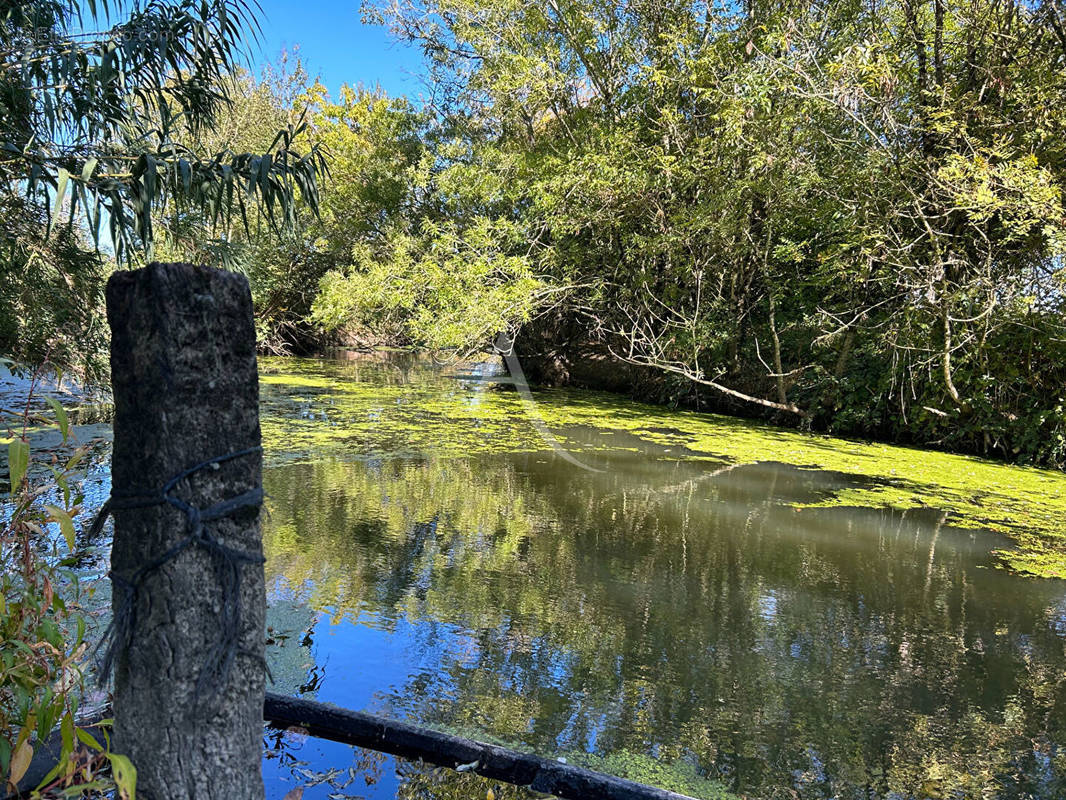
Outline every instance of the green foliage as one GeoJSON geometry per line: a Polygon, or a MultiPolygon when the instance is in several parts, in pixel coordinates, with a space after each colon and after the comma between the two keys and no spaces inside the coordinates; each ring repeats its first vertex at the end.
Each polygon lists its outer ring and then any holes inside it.
{"type": "Polygon", "coordinates": [[[7,4],[0,9],[0,215],[5,223],[0,238],[0,352],[28,364],[48,363],[97,384],[106,378],[102,287],[111,267],[98,252],[111,246],[118,264],[130,267],[143,259],[180,255],[173,242],[192,229],[198,239],[194,260],[211,263],[233,251],[233,231],[262,223],[276,238],[294,230],[300,212],[315,215],[324,163],[321,152],[306,140],[307,122],[297,115],[260,119],[272,127],[257,129],[253,147],[243,147],[221,125],[231,120],[238,79],[233,77],[247,39],[257,36],[256,4],[238,0],[84,3],[63,1],[7,4]]]}
{"type": "Polygon", "coordinates": [[[329,340],[414,344],[435,349],[467,349],[527,321],[547,287],[535,274],[524,229],[485,208],[469,208],[461,198],[471,194],[451,171],[438,183],[440,152],[454,146],[427,112],[415,110],[407,100],[389,98],[379,91],[343,86],[334,100],[319,82],[310,80],[299,61],[284,56],[278,66],[269,68],[258,79],[241,73],[232,79],[232,101],[212,139],[202,132],[189,137],[215,147],[260,149],[269,145],[270,132],[305,108],[308,125],[300,140],[329,154],[329,177],[314,215],[296,199],[297,226],[278,242],[268,231],[226,223],[216,238],[204,213],[159,215],[155,225],[168,231],[162,252],[168,257],[205,261],[246,271],[252,284],[262,350],[279,353],[308,349],[329,340]]]}
{"type": "MultiPolygon", "coordinates": [[[[273,256],[260,257],[259,266],[251,275],[260,316],[267,325],[281,328],[281,338],[297,345],[323,340],[322,322],[311,313],[322,278],[330,272],[348,274],[359,269],[371,255],[381,256],[389,249],[391,238],[401,237],[414,218],[426,153],[422,135],[425,118],[404,99],[390,99],[381,92],[343,86],[336,101],[316,82],[304,90],[315,139],[330,155],[331,178],[323,196],[320,216],[310,219],[287,247],[273,256]],[[285,326],[292,332],[285,337],[285,326]]],[[[328,328],[327,336],[339,330],[340,324],[328,328]]]]}
{"type": "Polygon", "coordinates": [[[435,350],[479,348],[499,331],[528,321],[544,286],[532,273],[528,259],[515,253],[522,240],[512,224],[480,218],[464,230],[452,221],[436,224],[427,220],[418,235],[397,234],[389,241],[384,255],[375,258],[367,247],[356,251],[346,274],[331,270],[322,279],[311,317],[328,330],[354,326],[394,333],[395,339],[435,350]]]}
{"type": "Polygon", "coordinates": [[[309,79],[299,60],[283,55],[279,64],[267,67],[259,78],[240,72],[230,80],[231,102],[213,133],[186,131],[189,141],[206,141],[208,148],[257,149],[269,147],[275,129],[305,119],[299,142],[329,155],[329,179],[315,205],[305,202],[302,193],[295,196],[295,225],[279,239],[267,225],[244,226],[242,220],[226,220],[216,235],[211,218],[198,210],[158,217],[156,225],[166,230],[165,257],[205,262],[245,271],[252,286],[261,349],[277,353],[304,350],[324,342],[323,330],[310,318],[320,279],[330,271],[345,272],[364,252],[378,253],[411,222],[426,150],[420,138],[425,118],[404,100],[389,99],[380,92],[343,86],[338,100],[331,99],[322,85],[309,79]]]}
{"type": "MultiPolygon", "coordinates": [[[[28,410],[10,437],[6,448],[9,491],[0,528],[0,560],[6,566],[0,578],[0,772],[6,789],[19,782],[29,766],[33,753],[58,725],[61,731],[62,748],[56,766],[40,785],[58,796],[81,796],[89,790],[117,787],[122,798],[134,797],[135,772],[127,760],[96,743],[89,734],[75,727],[74,718],[82,692],[86,623],[80,605],[82,588],[77,576],[69,567],[77,546],[74,521],[84,503],[77,481],[79,466],[86,453],[84,449],[61,448],[66,452],[53,454],[50,463],[31,454],[28,410]],[[98,777],[105,763],[111,766],[113,781],[98,777]],[[74,735],[98,753],[94,755],[79,748],[74,735]],[[60,539],[49,535],[50,526],[58,528],[60,539]]],[[[61,404],[50,402],[64,445],[68,444],[69,422],[61,404]]]]}
{"type": "Polygon", "coordinates": [[[149,255],[155,238],[153,214],[167,208],[194,209],[216,224],[236,213],[246,217],[249,205],[261,206],[274,227],[292,226],[297,193],[314,208],[317,198],[316,178],[322,167],[320,153],[295,149],[303,127],[298,123],[279,130],[264,151],[204,150],[181,142],[180,133],[214,128],[229,101],[227,77],[238,63],[245,38],[256,35],[255,4],[240,0],[178,0],[154,3],[45,1],[3,5],[0,14],[0,183],[6,189],[18,185],[30,200],[48,211],[50,226],[65,209],[70,224],[80,215],[97,244],[105,219],[119,262],[127,261],[142,246],[149,255]]]}
{"type": "MultiPolygon", "coordinates": [[[[553,352],[574,341],[597,347],[604,356],[679,376],[682,397],[731,410],[775,414],[824,429],[917,441],[1051,465],[1066,464],[1060,387],[1066,382],[1062,280],[1066,240],[1064,114],[1060,90],[1066,69],[1060,14],[1054,5],[944,2],[743,4],[705,7],[682,2],[529,4],[515,0],[414,0],[366,7],[367,15],[424,49],[441,100],[434,176],[442,215],[462,222],[483,214],[521,231],[531,272],[562,291],[549,296],[559,312],[525,329],[553,352]]],[[[528,285],[530,306],[550,298],[528,285]]]]}
{"type": "Polygon", "coordinates": [[[103,289],[108,269],[103,259],[86,246],[77,229],[66,224],[56,224],[49,236],[45,209],[0,188],[0,217],[4,220],[0,238],[0,353],[26,364],[49,363],[90,383],[106,379],[106,323],[103,318],[103,289]]]}

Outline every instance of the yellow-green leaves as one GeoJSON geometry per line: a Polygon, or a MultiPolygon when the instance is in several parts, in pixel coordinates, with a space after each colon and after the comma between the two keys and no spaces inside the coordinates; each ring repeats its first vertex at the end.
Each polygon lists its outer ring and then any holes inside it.
{"type": "Polygon", "coordinates": [[[58,523],[62,534],[69,548],[73,551],[76,545],[75,538],[75,531],[71,515],[66,511],[56,506],[46,504],[45,508],[50,515],[53,522],[58,523]]]}
{"type": "Polygon", "coordinates": [[[75,732],[78,739],[81,743],[90,749],[97,752],[104,752],[104,748],[87,730],[80,728],[76,728],[75,732]]]}
{"type": "Polygon", "coordinates": [[[69,419],[65,409],[59,401],[52,397],[45,397],[46,401],[54,412],[57,424],[63,437],[63,441],[66,442],[69,432],[69,419]]]}
{"type": "MultiPolygon", "coordinates": [[[[19,421],[23,434],[6,443],[12,495],[0,532],[0,551],[5,568],[0,573],[0,698],[0,781],[17,782],[24,779],[35,749],[59,725],[63,745],[55,768],[45,782],[86,770],[83,785],[92,788],[105,785],[92,779],[90,766],[75,754],[73,714],[82,685],[86,626],[82,611],[82,581],[67,569],[49,526],[57,528],[71,553],[77,546],[74,519],[84,499],[76,468],[86,450],[70,452],[47,427],[50,416],[40,412],[32,397],[19,421]]],[[[65,445],[70,436],[70,420],[59,401],[45,397],[65,445]]]]}
{"type": "Polygon", "coordinates": [[[9,477],[12,495],[16,492],[21,485],[26,474],[29,462],[30,448],[28,442],[21,438],[15,438],[8,444],[8,457],[9,477]]]}
{"type": "MultiPolygon", "coordinates": [[[[22,484],[27,474],[30,462],[31,450],[29,442],[21,436],[17,436],[8,443],[8,463],[9,479],[12,495],[16,492],[22,484]]],[[[46,401],[54,413],[56,424],[60,431],[64,444],[68,439],[70,430],[69,419],[66,411],[58,401],[51,397],[45,397],[46,401]]]]}
{"type": "Polygon", "coordinates": [[[129,758],[123,755],[109,752],[107,757],[111,765],[113,778],[123,800],[131,800],[135,797],[137,772],[129,758]]]}
{"type": "Polygon", "coordinates": [[[524,250],[525,230],[511,221],[478,216],[466,221],[423,222],[418,235],[394,234],[376,252],[364,247],[353,250],[353,263],[345,272],[331,271],[321,279],[311,318],[329,329],[349,327],[393,331],[406,340],[434,350],[447,349],[468,351],[487,345],[498,331],[511,329],[527,321],[548,292],[548,286],[535,274],[532,260],[524,250]]]}

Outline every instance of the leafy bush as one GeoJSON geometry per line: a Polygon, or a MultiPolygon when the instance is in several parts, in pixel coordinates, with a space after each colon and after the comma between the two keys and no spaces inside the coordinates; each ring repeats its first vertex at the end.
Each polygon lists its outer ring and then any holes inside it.
{"type": "Polygon", "coordinates": [[[0,294],[0,353],[27,365],[47,362],[77,375],[87,383],[103,383],[107,375],[106,353],[107,331],[103,313],[103,289],[110,267],[103,257],[87,247],[75,226],[59,225],[48,235],[45,210],[15,195],[1,195],[0,200],[0,219],[5,220],[0,232],[0,284],[5,288],[0,294]]]}
{"type": "Polygon", "coordinates": [[[30,443],[31,426],[58,425],[65,445],[70,430],[66,412],[58,402],[48,399],[55,420],[30,411],[30,403],[6,444],[9,492],[0,527],[0,560],[6,567],[0,578],[0,773],[7,789],[12,789],[26,773],[36,748],[58,727],[62,743],[59,761],[37,788],[49,797],[88,796],[93,792],[116,789],[124,800],[133,800],[137,772],[125,757],[115,754],[74,723],[83,687],[87,624],[80,605],[82,584],[70,566],[77,547],[74,522],[84,501],[78,487],[78,468],[87,453],[80,447],[62,458],[34,459],[30,443]]]}

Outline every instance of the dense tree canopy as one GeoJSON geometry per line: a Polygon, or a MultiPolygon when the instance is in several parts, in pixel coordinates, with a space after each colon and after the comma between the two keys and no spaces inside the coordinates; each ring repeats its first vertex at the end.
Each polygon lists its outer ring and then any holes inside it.
{"type": "Polygon", "coordinates": [[[463,185],[453,170],[440,170],[457,156],[450,123],[402,98],[390,98],[380,90],[344,85],[334,99],[317,80],[311,80],[298,60],[285,56],[257,78],[242,72],[231,81],[232,101],[213,134],[185,131],[189,141],[208,141],[213,149],[259,149],[269,146],[271,132],[307,112],[298,143],[328,153],[329,177],[317,208],[296,201],[294,227],[279,238],[268,225],[244,226],[242,219],[229,219],[218,225],[200,209],[177,209],[156,216],[155,227],[166,231],[163,257],[203,261],[246,271],[251,279],[259,319],[261,347],[270,352],[301,352],[331,341],[339,333],[355,344],[403,343],[443,349],[481,347],[501,328],[526,320],[547,289],[533,274],[525,250],[523,226],[450,199],[463,185]]]}
{"type": "MultiPolygon", "coordinates": [[[[295,225],[278,237],[271,226],[262,224],[263,212],[253,213],[254,224],[231,218],[220,227],[199,209],[188,209],[158,216],[157,225],[167,228],[166,257],[185,258],[246,271],[251,281],[263,349],[283,353],[322,344],[322,329],[311,322],[312,303],[319,293],[319,281],[329,272],[382,259],[391,241],[405,233],[416,219],[423,158],[429,153],[422,139],[426,118],[403,99],[390,99],[380,92],[344,86],[335,100],[318,81],[311,80],[299,60],[283,55],[279,64],[268,68],[258,77],[241,72],[231,79],[232,102],[212,135],[212,146],[221,149],[260,149],[268,147],[278,126],[292,125],[294,119],[306,120],[298,142],[328,154],[329,176],[320,202],[314,207],[298,198],[293,210],[295,225]]],[[[390,329],[382,318],[362,327],[385,333],[390,329]]],[[[189,130],[183,135],[191,141],[203,140],[204,134],[189,130]]]]}
{"type": "Polygon", "coordinates": [[[680,2],[413,0],[365,6],[366,16],[423,48],[434,92],[422,105],[357,86],[332,97],[298,67],[275,69],[258,78],[236,71],[236,44],[252,24],[242,2],[162,3],[127,9],[128,20],[100,35],[72,37],[74,6],[49,5],[47,46],[70,56],[27,61],[30,20],[6,13],[8,105],[23,97],[34,138],[5,111],[5,185],[27,189],[44,222],[65,193],[70,214],[85,208],[90,230],[109,219],[120,255],[151,239],[161,254],[245,269],[251,277],[265,350],[305,350],[331,340],[402,343],[464,351],[486,346],[507,329],[548,380],[596,383],[588,365],[603,364],[657,398],[764,415],[807,427],[920,442],[1048,464],[1066,464],[1066,329],[1063,324],[1066,25],[1056,3],[928,0],[714,4],[680,2]],[[146,54],[121,42],[165,29],[164,45],[146,54]],[[326,152],[332,176],[321,197],[309,182],[326,152]],[[118,116],[117,84],[129,95],[118,116]]]}
{"type": "MultiPolygon", "coordinates": [[[[935,0],[715,4],[668,2],[428,0],[368,8],[369,17],[391,23],[399,35],[422,46],[435,75],[441,140],[434,164],[438,209],[449,221],[482,218],[509,232],[496,240],[498,276],[515,257],[527,263],[534,305],[555,310],[530,329],[558,349],[586,342],[619,361],[665,371],[664,396],[702,395],[715,405],[768,413],[843,432],[886,435],[1059,464],[1065,457],[1062,265],[1066,228],[1063,203],[1066,40],[1056,5],[935,0]]],[[[410,313],[414,338],[438,343],[438,314],[410,313]]],[[[368,319],[364,303],[348,306],[352,319],[368,319]]],[[[497,325],[513,325],[532,316],[527,308],[519,318],[497,318],[497,325]]],[[[581,369],[572,353],[564,373],[581,369]]]]}
{"type": "Polygon", "coordinates": [[[100,293],[111,253],[120,266],[151,256],[160,238],[154,225],[159,215],[177,216],[194,212],[214,230],[260,211],[276,233],[293,227],[298,203],[316,210],[323,155],[314,147],[296,147],[304,123],[294,118],[273,129],[258,149],[240,150],[220,143],[215,130],[231,106],[233,73],[257,32],[256,5],[240,0],[126,2],[45,1],[0,3],[0,207],[7,222],[0,259],[0,273],[10,278],[0,301],[0,348],[5,354],[35,364],[47,359],[59,366],[93,364],[103,332],[100,293]]]}

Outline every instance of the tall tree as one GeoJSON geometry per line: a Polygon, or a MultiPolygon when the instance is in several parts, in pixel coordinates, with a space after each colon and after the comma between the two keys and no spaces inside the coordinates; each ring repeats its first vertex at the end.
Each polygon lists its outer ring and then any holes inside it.
{"type": "Polygon", "coordinates": [[[1066,251],[1063,86],[1066,68],[1053,5],[925,0],[712,4],[553,0],[545,5],[515,0],[411,0],[368,9],[370,17],[390,22],[399,36],[421,45],[437,78],[439,111],[462,131],[466,148],[444,168],[437,182],[454,188],[448,200],[486,209],[520,228],[532,263],[555,287],[556,314],[543,317],[534,330],[572,378],[582,370],[583,352],[661,372],[661,397],[694,397],[718,406],[846,432],[914,439],[1052,463],[1066,463],[1066,414],[1063,407],[1063,256],[1066,251]]]}

